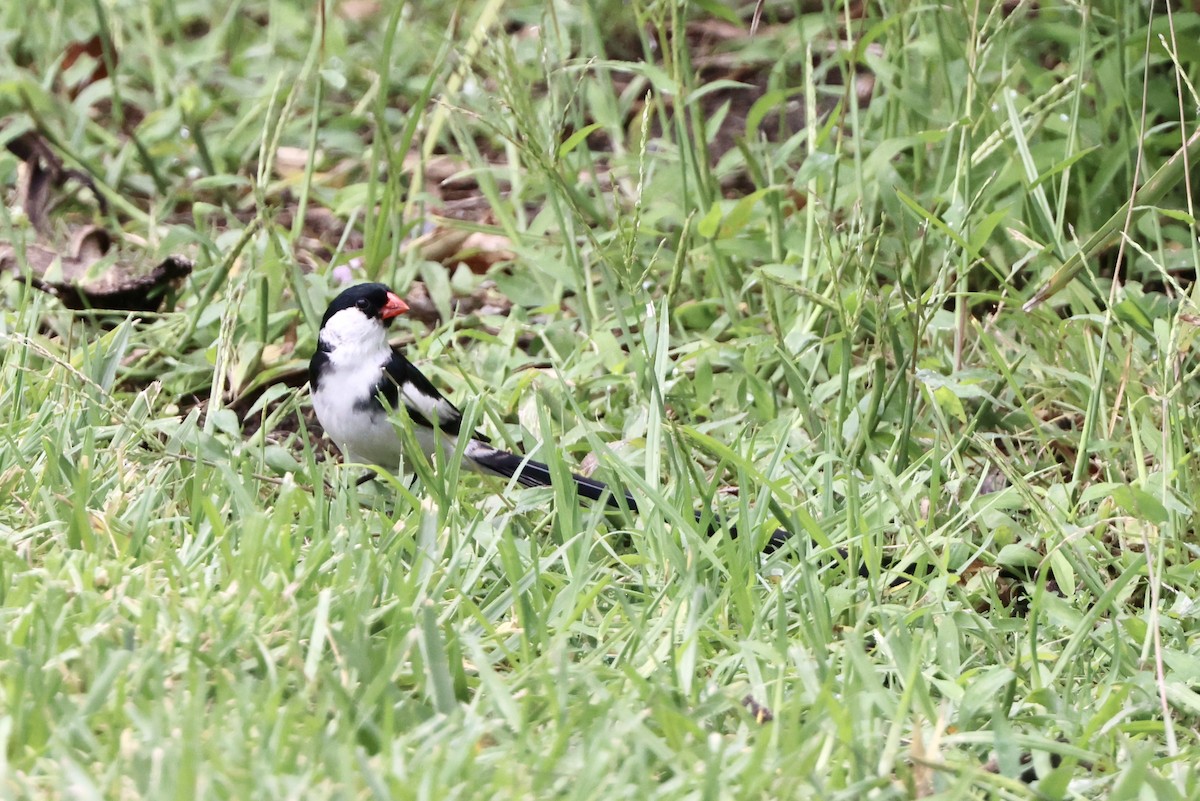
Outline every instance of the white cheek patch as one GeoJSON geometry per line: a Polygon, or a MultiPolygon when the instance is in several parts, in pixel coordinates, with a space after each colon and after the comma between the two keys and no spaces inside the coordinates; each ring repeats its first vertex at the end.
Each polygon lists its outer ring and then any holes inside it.
{"type": "Polygon", "coordinates": [[[363,354],[386,348],[386,330],[380,321],[371,319],[355,308],[349,308],[338,312],[328,320],[321,332],[321,336],[331,347],[331,352],[345,351],[344,356],[363,354]]]}

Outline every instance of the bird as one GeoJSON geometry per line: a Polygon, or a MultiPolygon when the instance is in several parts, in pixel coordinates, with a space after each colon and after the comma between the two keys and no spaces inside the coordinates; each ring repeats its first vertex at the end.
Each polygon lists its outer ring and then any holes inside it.
{"type": "MultiPolygon", "coordinates": [[[[459,438],[467,438],[461,449],[463,467],[471,471],[510,480],[527,487],[547,487],[553,484],[548,465],[494,446],[485,435],[475,430],[463,430],[463,415],[387,337],[391,323],[410,309],[407,303],[383,283],[362,283],[345,288],[328,306],[320,324],[317,347],[310,361],[309,372],[312,405],[323,430],[348,462],[375,465],[397,472],[404,458],[403,440],[396,428],[396,411],[404,408],[416,443],[432,465],[439,447],[445,453],[459,453],[459,438]]],[[[638,512],[637,500],[627,492],[618,492],[602,482],[573,473],[569,474],[579,497],[638,512]]],[[[768,554],[782,547],[792,535],[783,528],[773,531],[762,550],[768,554]]],[[[713,518],[710,534],[723,527],[713,518]]],[[[704,512],[696,511],[696,520],[704,520],[704,512]]],[[[736,527],[725,528],[736,538],[736,527]]]]}

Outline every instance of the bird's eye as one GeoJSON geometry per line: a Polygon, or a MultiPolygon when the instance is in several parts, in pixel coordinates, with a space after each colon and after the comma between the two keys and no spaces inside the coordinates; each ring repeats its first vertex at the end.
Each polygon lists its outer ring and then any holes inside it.
{"type": "Polygon", "coordinates": [[[359,299],[356,304],[357,308],[362,311],[366,312],[369,306],[368,300],[364,299],[359,299]]]}

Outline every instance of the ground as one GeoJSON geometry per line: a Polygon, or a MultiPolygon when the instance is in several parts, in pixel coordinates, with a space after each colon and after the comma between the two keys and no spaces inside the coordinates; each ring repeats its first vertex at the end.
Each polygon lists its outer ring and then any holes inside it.
{"type": "Polygon", "coordinates": [[[1197,634],[1195,304],[1200,12],[1191,3],[1025,2],[569,3],[181,2],[33,0],[0,9],[0,494],[0,787],[14,798],[1193,798],[1200,792],[1200,638],[1197,634]],[[644,511],[632,517],[575,504],[569,488],[523,490],[434,463],[356,487],[362,467],[341,465],[313,419],[304,384],[321,312],[343,284],[385,280],[414,306],[393,339],[494,441],[630,489],[644,511]],[[717,509],[743,536],[711,535],[695,509],[717,509]],[[766,556],[759,547],[777,526],[793,531],[794,546],[766,556]]]}

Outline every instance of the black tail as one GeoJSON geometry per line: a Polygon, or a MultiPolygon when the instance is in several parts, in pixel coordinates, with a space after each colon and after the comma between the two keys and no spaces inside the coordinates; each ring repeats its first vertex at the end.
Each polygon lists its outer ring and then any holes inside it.
{"type": "MultiPolygon", "coordinates": [[[[545,464],[512,453],[489,447],[470,454],[470,459],[486,470],[505,478],[516,478],[517,482],[528,487],[552,486],[551,473],[545,464]]],[[[637,501],[627,492],[623,494],[624,505],[618,498],[615,491],[604,483],[572,473],[571,476],[581,497],[594,501],[605,500],[608,506],[619,508],[623,505],[632,511],[638,511],[637,501]]],[[[784,529],[775,529],[764,547],[764,553],[770,554],[782,547],[791,538],[792,534],[784,529]]],[[[720,530],[720,520],[715,518],[709,528],[710,536],[720,530]]],[[[729,526],[730,537],[736,538],[738,533],[735,527],[729,526]]],[[[703,517],[703,513],[697,511],[694,516],[700,521],[703,517]]]]}

